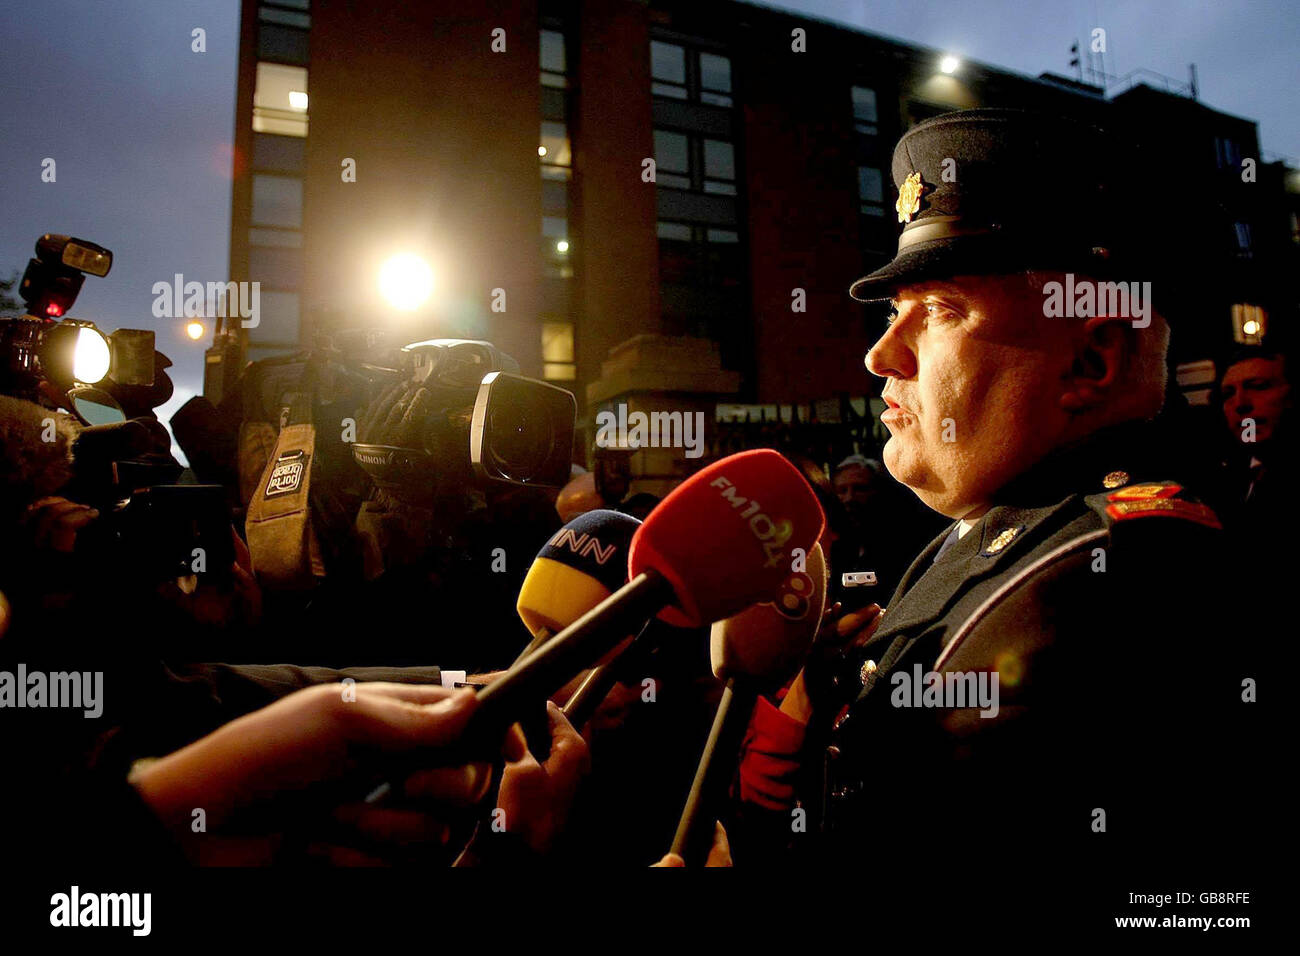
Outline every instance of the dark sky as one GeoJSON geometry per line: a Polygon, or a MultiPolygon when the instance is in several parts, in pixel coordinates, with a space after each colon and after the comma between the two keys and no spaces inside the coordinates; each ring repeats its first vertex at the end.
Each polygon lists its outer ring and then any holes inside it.
{"type": "MultiPolygon", "coordinates": [[[[229,227],[229,146],[232,137],[238,10],[237,0],[0,0],[0,83],[5,105],[0,121],[5,148],[0,154],[0,274],[23,269],[36,238],[46,230],[74,234],[109,246],[117,256],[109,277],[87,280],[74,313],[109,330],[121,327],[155,328],[160,348],[173,360],[178,394],[171,409],[200,388],[203,346],[184,338],[179,320],[154,320],[151,286],[178,273],[203,282],[225,278],[229,227]],[[48,156],[57,162],[57,183],[41,183],[41,161],[48,156]],[[191,29],[205,28],[207,53],[191,53],[191,29]]],[[[1070,42],[1085,39],[1094,25],[1106,28],[1112,74],[1143,66],[1185,81],[1189,61],[1199,67],[1201,98],[1213,107],[1259,120],[1263,150],[1300,158],[1300,116],[1294,96],[1300,85],[1300,1],[1134,2],[1114,0],[791,0],[782,6],[1031,75],[1047,70],[1065,73],[1070,42]]]]}

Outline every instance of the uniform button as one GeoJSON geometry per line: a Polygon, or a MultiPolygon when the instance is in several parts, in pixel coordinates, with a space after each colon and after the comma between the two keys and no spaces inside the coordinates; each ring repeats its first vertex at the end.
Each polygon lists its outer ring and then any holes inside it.
{"type": "Polygon", "coordinates": [[[868,659],[862,664],[859,674],[860,681],[865,686],[869,679],[877,670],[877,665],[875,661],[868,659]]]}

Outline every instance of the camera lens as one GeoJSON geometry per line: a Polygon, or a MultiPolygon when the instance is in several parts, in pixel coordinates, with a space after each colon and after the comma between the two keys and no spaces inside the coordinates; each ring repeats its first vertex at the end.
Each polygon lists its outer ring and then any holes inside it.
{"type": "Polygon", "coordinates": [[[491,408],[489,415],[489,431],[491,442],[488,451],[503,475],[515,481],[528,482],[543,470],[553,445],[552,423],[545,409],[530,409],[521,404],[510,402],[491,408]]]}

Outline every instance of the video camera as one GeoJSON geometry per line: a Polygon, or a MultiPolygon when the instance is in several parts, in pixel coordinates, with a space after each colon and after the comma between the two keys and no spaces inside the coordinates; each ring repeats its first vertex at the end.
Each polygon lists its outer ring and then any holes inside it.
{"type": "Polygon", "coordinates": [[[123,573],[152,581],[189,576],[198,566],[217,575],[227,574],[234,557],[228,508],[220,485],[174,485],[183,469],[170,454],[170,437],[163,425],[150,418],[130,418],[112,391],[127,395],[126,404],[150,409],[171,396],[171,382],[160,369],[153,330],[121,329],[106,336],[93,322],[67,317],[87,276],[106,277],[112,266],[112,251],[92,242],[54,233],[41,236],[18,288],[29,314],[0,320],[0,392],[45,406],[66,409],[85,426],[73,443],[73,479],[65,494],[100,509],[102,519],[78,534],[78,549],[114,574],[123,573]]]}
{"type": "Polygon", "coordinates": [[[87,275],[106,277],[112,265],[112,252],[94,243],[58,234],[44,234],[35,245],[36,257],[30,260],[18,289],[29,311],[21,317],[0,318],[0,392],[43,404],[64,406],[86,426],[115,421],[114,407],[119,403],[108,392],[116,386],[149,387],[155,384],[154,332],[148,330],[120,329],[107,336],[89,321],[67,317],[87,275]]]}
{"type": "Polygon", "coordinates": [[[406,345],[401,351],[399,369],[369,369],[386,385],[405,383],[428,390],[429,410],[418,426],[415,440],[399,446],[360,442],[353,445],[353,459],[379,486],[403,490],[427,488],[440,477],[470,473],[474,479],[531,487],[560,487],[569,480],[576,419],[576,401],[572,393],[547,383],[519,375],[518,362],[486,341],[456,339],[433,339],[406,345]]]}

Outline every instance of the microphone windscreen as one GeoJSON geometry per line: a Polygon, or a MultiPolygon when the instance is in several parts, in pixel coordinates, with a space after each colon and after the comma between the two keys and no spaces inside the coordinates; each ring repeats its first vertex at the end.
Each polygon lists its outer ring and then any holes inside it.
{"type": "Polygon", "coordinates": [[[641,522],[629,515],[602,508],[579,515],[554,534],[539,552],[524,580],[517,604],[518,614],[534,636],[543,628],[555,634],[590,610],[626,583],[630,541],[641,522]]]}
{"type": "Polygon", "coordinates": [[[801,570],[790,572],[772,601],[755,604],[735,615],[712,625],[710,647],[714,675],[723,680],[736,676],[742,676],[780,682],[791,676],[804,659],[815,637],[825,609],[828,579],[828,570],[821,544],[817,542],[807,554],[801,570]]]}
{"type": "Polygon", "coordinates": [[[676,605],[664,609],[659,615],[666,623],[693,628],[734,615],[751,604],[772,599],[792,568],[792,551],[799,547],[807,554],[821,534],[826,520],[812,488],[795,466],[771,449],[758,449],[729,456],[701,470],[674,490],[653,511],[633,537],[629,559],[629,578],[653,569],[667,579],[676,594],[676,605]]]}

